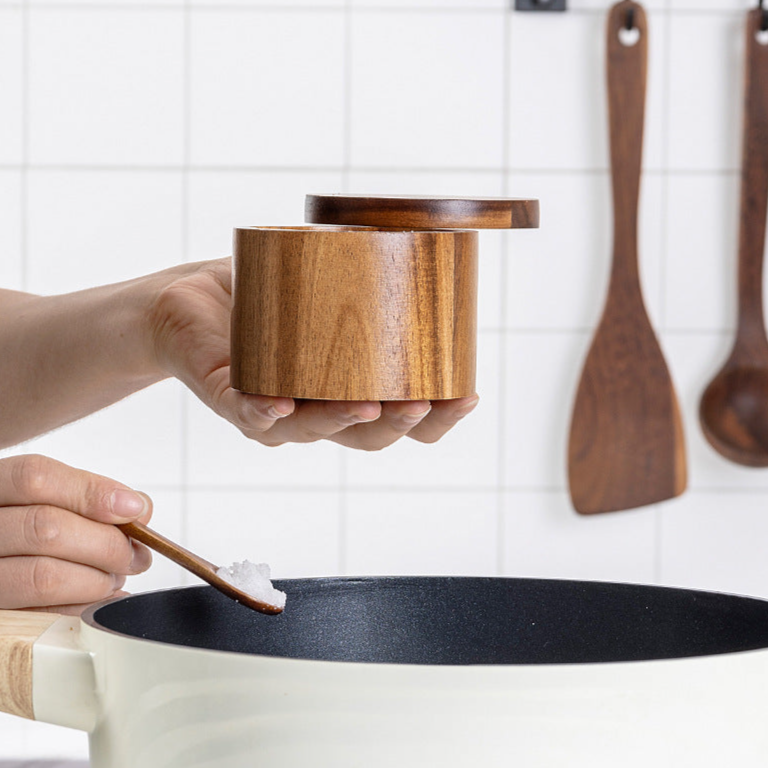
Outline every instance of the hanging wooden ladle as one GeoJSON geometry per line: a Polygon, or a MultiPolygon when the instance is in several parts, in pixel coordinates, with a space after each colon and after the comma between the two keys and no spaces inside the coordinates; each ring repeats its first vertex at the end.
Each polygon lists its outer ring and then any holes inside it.
{"type": "Polygon", "coordinates": [[[686,484],[686,464],[681,417],[673,384],[663,355],[644,306],[639,275],[637,234],[647,62],[647,19],[642,6],[631,0],[623,0],[610,9],[607,27],[607,75],[614,223],[613,258],[608,297],[583,368],[574,406],[568,448],[569,487],[573,504],[578,513],[589,514],[628,509],[666,500],[682,493],[686,484]],[[625,39],[634,30],[637,40],[625,39]]]}
{"type": "Polygon", "coordinates": [[[748,11],[746,29],[746,53],[738,265],[738,319],[736,337],[728,359],[706,389],[701,399],[699,414],[703,433],[714,449],[733,462],[754,467],[768,467],[768,351],[763,312],[763,263],[768,205],[768,45],[758,40],[766,20],[763,9],[748,11]]]}

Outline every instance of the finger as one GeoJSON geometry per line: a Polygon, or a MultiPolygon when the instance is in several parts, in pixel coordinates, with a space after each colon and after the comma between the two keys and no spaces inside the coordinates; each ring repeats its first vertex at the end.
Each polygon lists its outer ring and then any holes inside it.
{"type": "Polygon", "coordinates": [[[11,507],[0,509],[0,557],[30,555],[47,556],[91,566],[105,572],[129,575],[140,573],[148,569],[152,561],[151,553],[145,546],[131,540],[114,526],[96,522],[56,507],[45,505],[29,505],[22,507],[11,507]]]}
{"type": "Polygon", "coordinates": [[[230,368],[226,366],[213,371],[205,378],[203,391],[198,393],[199,397],[218,414],[242,431],[266,432],[279,420],[292,414],[295,408],[294,401],[290,398],[253,395],[240,392],[230,387],[230,368]]]}
{"type": "Polygon", "coordinates": [[[425,419],[418,424],[408,433],[408,437],[424,443],[432,443],[438,440],[460,421],[475,409],[479,401],[479,397],[475,395],[470,397],[452,400],[432,401],[432,409],[425,419]]]}
{"type": "Polygon", "coordinates": [[[430,411],[430,403],[426,401],[383,402],[380,418],[376,421],[357,425],[335,435],[331,440],[348,447],[365,450],[379,450],[392,444],[408,433],[426,417],[430,411]]]}
{"type": "Polygon", "coordinates": [[[297,402],[292,414],[278,421],[265,433],[243,431],[246,435],[268,445],[280,445],[288,442],[307,443],[329,438],[356,425],[377,420],[383,411],[380,402],[356,401],[333,401],[303,400],[297,402]]]}
{"type": "Polygon", "coordinates": [[[75,468],[44,456],[34,455],[22,455],[0,460],[0,506],[19,506],[31,504],[44,504],[66,509],[97,521],[114,524],[138,520],[147,521],[151,515],[152,507],[149,497],[111,479],[75,468]]]}
{"type": "Polygon", "coordinates": [[[125,581],[125,576],[110,574],[88,566],[48,557],[9,557],[0,559],[0,608],[7,609],[90,603],[106,598],[122,587],[125,581]]]}

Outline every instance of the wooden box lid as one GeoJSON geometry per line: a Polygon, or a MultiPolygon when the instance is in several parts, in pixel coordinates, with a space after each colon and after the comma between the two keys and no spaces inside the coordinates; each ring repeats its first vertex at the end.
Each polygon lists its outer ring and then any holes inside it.
{"type": "Polygon", "coordinates": [[[442,228],[457,229],[498,229],[537,228],[539,224],[539,201],[534,199],[508,198],[476,198],[385,195],[379,196],[348,194],[311,194],[306,196],[305,209],[305,222],[319,224],[424,229],[442,228]]]}

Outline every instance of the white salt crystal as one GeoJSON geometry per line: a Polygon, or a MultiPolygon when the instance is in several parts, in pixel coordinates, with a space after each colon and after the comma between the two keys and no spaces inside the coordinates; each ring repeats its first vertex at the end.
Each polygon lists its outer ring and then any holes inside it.
{"type": "Polygon", "coordinates": [[[229,567],[222,567],[217,570],[217,575],[237,588],[249,594],[257,600],[277,608],[284,608],[286,601],[286,594],[274,588],[270,580],[270,567],[267,563],[255,564],[247,560],[240,563],[235,563],[229,567]]]}

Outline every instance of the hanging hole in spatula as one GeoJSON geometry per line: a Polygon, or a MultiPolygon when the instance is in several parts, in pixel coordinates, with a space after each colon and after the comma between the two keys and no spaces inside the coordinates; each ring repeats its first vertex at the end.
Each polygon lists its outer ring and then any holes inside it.
{"type": "Polygon", "coordinates": [[[627,11],[626,24],[619,30],[618,35],[620,42],[625,46],[630,47],[635,45],[638,41],[640,37],[640,29],[634,24],[635,11],[634,7],[630,7],[627,11]]]}
{"type": "Polygon", "coordinates": [[[761,23],[759,28],[755,33],[755,40],[762,46],[768,45],[768,10],[764,6],[764,0],[760,0],[759,5],[759,9],[761,12],[761,23]]]}

